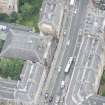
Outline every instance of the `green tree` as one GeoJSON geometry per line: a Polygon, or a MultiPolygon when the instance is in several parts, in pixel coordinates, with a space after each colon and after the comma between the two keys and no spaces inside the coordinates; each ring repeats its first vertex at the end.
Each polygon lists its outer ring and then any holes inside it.
{"type": "Polygon", "coordinates": [[[29,18],[31,14],[32,9],[32,5],[31,5],[28,3],[23,3],[25,4],[21,6],[20,11],[21,9],[21,13],[23,17],[24,18],[29,18]]]}
{"type": "Polygon", "coordinates": [[[105,82],[105,71],[104,71],[102,76],[101,79],[101,84],[104,84],[105,82]]]}
{"type": "Polygon", "coordinates": [[[8,78],[9,77],[14,80],[16,80],[20,79],[20,75],[24,62],[23,60],[15,59],[6,59],[2,58],[1,60],[0,58],[0,76],[4,78],[8,78]]]}
{"type": "Polygon", "coordinates": [[[12,13],[9,18],[10,18],[10,21],[14,23],[16,23],[16,21],[18,18],[18,16],[16,12],[12,12],[12,13]]]}
{"type": "Polygon", "coordinates": [[[3,13],[0,13],[0,21],[10,22],[9,17],[9,16],[3,13]]]}

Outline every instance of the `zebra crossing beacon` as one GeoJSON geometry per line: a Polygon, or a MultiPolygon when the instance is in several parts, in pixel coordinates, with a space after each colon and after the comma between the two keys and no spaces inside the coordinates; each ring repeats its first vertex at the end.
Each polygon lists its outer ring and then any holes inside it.
{"type": "Polygon", "coordinates": [[[44,33],[46,35],[52,35],[56,37],[59,37],[59,34],[60,30],[63,17],[64,9],[65,5],[64,5],[66,0],[46,0],[48,1],[45,0],[42,5],[40,16],[39,27],[40,31],[44,33]]]}

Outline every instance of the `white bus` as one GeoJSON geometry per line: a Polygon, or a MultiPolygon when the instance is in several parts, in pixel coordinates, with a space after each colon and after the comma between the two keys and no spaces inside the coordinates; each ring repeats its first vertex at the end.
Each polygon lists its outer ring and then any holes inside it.
{"type": "Polygon", "coordinates": [[[65,73],[68,73],[70,68],[73,61],[73,57],[70,57],[67,64],[65,69],[65,73]]]}

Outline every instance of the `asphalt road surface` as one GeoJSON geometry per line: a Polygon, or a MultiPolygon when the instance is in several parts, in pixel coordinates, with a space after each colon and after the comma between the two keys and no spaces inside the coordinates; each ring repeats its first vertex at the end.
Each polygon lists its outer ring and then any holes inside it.
{"type": "MultiPolygon", "coordinates": [[[[59,55],[55,69],[57,74],[54,73],[53,76],[53,78],[51,79],[48,92],[50,92],[50,97],[51,95],[54,99],[57,96],[61,96],[62,94],[62,89],[60,87],[61,81],[64,80],[65,80],[66,76],[70,75],[69,76],[70,79],[72,72],[73,69],[69,71],[71,72],[69,74],[65,74],[64,70],[65,70],[67,63],[70,57],[75,57],[74,52],[76,43],[78,36],[78,32],[84,16],[85,16],[85,10],[87,9],[85,9],[88,3],[88,1],[86,0],[81,0],[79,1],[77,0],[74,5],[71,12],[72,12],[72,19],[71,16],[68,16],[68,20],[67,21],[68,25],[64,27],[66,27],[66,29],[64,39],[61,50],[60,55],[59,55]],[[62,69],[60,70],[62,71],[57,73],[57,70],[60,69],[62,69]]],[[[51,105],[51,102],[48,104],[51,105]]]]}

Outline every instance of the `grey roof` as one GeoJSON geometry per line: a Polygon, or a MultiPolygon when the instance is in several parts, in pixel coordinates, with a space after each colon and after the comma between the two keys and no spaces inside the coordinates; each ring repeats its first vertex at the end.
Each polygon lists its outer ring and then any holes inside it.
{"type": "Polygon", "coordinates": [[[40,61],[38,62],[43,63],[45,63],[45,59],[47,59],[46,62],[51,63],[51,61],[53,57],[54,52],[56,48],[57,42],[58,41],[50,36],[40,36],[39,34],[28,32],[16,30],[10,30],[8,33],[7,37],[6,39],[2,50],[0,56],[4,57],[13,58],[19,58],[25,60],[30,60],[34,62],[40,61]],[[46,58],[45,56],[46,54],[46,58]],[[56,47],[53,47],[54,46],[56,47]]]}

